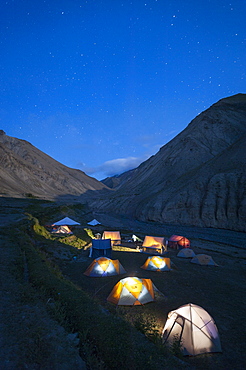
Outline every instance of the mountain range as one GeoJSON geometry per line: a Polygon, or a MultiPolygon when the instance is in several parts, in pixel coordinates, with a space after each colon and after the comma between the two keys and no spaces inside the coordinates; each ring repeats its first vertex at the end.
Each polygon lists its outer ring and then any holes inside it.
{"type": "Polygon", "coordinates": [[[119,175],[100,181],[88,176],[84,172],[66,167],[39,150],[26,141],[8,136],[1,130],[0,135],[0,195],[5,196],[24,196],[28,194],[43,198],[75,197],[82,201],[86,198],[93,210],[127,216],[144,221],[205,227],[230,229],[240,231],[246,231],[246,118],[246,94],[238,94],[219,101],[193,119],[183,131],[137,168],[119,175]]]}
{"type": "Polygon", "coordinates": [[[246,101],[246,94],[238,94],[219,101],[200,114],[180,133],[172,140],[161,148],[158,153],[150,158],[135,169],[113,178],[109,178],[102,181],[116,190],[105,199],[98,199],[94,202],[94,206],[111,212],[123,214],[145,221],[230,229],[241,231],[246,230],[246,101]]]}

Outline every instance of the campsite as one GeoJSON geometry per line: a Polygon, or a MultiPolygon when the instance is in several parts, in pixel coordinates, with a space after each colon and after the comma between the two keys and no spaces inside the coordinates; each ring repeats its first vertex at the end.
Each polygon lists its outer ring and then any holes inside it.
{"type": "MultiPolygon", "coordinates": [[[[111,260],[118,260],[122,268],[119,275],[99,277],[90,277],[84,273],[94,259],[89,257],[90,245],[78,249],[67,244],[68,240],[74,241],[79,240],[92,216],[85,216],[78,206],[56,207],[63,210],[57,217],[57,221],[65,216],[64,208],[71,218],[81,224],[78,228],[74,227],[72,236],[57,236],[51,233],[44,234],[45,228],[34,224],[28,232],[32,235],[31,243],[35,250],[43,253],[39,270],[37,262],[29,262],[27,274],[32,281],[32,285],[38,288],[40,284],[50,284],[51,278],[41,282],[43,271],[46,259],[56,274],[64,283],[71,282],[89,297],[92,303],[88,313],[85,304],[79,314],[86,317],[95,310],[97,304],[102,310],[102,320],[107,320],[116,326],[111,331],[105,327],[97,327],[95,322],[85,322],[88,327],[85,335],[93,339],[93,334],[87,331],[98,330],[96,339],[104,345],[104,351],[109,350],[115,340],[118,346],[124,332],[123,328],[126,322],[138,330],[149,344],[146,352],[151,348],[152,344],[156,345],[156,353],[158,354],[159,339],[167,319],[168,313],[186,304],[198,305],[208,312],[216,323],[221,341],[222,352],[192,356],[181,356],[178,348],[172,348],[171,353],[173,359],[169,368],[220,369],[242,369],[246,361],[245,348],[244,322],[242,315],[245,303],[245,234],[213,229],[204,229],[149,223],[114,217],[104,214],[96,215],[102,224],[91,226],[90,233],[103,235],[104,231],[119,231],[127,241],[121,240],[121,245],[113,246],[111,260]],[[140,252],[139,243],[128,241],[133,233],[143,240],[146,235],[168,238],[173,235],[183,235],[188,238],[195,254],[209,255],[218,266],[203,266],[190,262],[191,258],[178,257],[179,249],[169,248],[161,256],[170,259],[171,271],[155,271],[142,268],[151,254],[140,252]],[[154,286],[154,301],[138,305],[117,305],[107,300],[115,285],[126,277],[151,280],[154,286]]],[[[29,202],[20,201],[10,208],[8,199],[8,211],[2,205],[2,223],[5,227],[5,233],[9,230],[21,230],[22,224],[27,216],[22,212],[24,208],[39,218],[40,224],[47,225],[45,213],[49,215],[49,220],[56,221],[56,217],[50,217],[53,208],[48,204],[39,205],[33,200],[29,202]]],[[[45,308],[51,308],[57,303],[52,295],[56,290],[59,297],[63,295],[62,288],[59,284],[59,288],[46,286],[45,301],[45,308]]],[[[25,284],[24,306],[16,312],[28,317],[27,311],[34,304],[29,300],[32,295],[25,284]]],[[[59,298],[56,312],[59,321],[66,323],[64,307],[59,306],[62,298],[59,298]]],[[[11,255],[10,262],[14,259],[15,248],[16,237],[5,249],[11,255]]],[[[144,368],[163,369],[163,363],[153,367],[147,364],[144,368]]],[[[87,368],[111,369],[104,364],[104,367],[93,366],[87,368]]],[[[26,248],[25,255],[28,262],[30,250],[26,248]]],[[[99,349],[96,353],[97,358],[104,357],[99,349]]],[[[23,331],[27,328],[16,331],[16,339],[23,331]]],[[[119,360],[120,355],[114,357],[115,364],[119,360]]],[[[7,276],[6,268],[1,271],[7,276]]],[[[32,218],[31,226],[37,218],[32,218]]],[[[27,240],[20,247],[25,247],[27,240]]],[[[76,288],[71,285],[71,292],[76,288]]],[[[138,364],[131,367],[138,369],[138,364]]],[[[48,350],[44,346],[44,354],[48,350]]],[[[3,300],[10,299],[8,295],[3,300]]],[[[8,285],[11,280],[4,282],[8,285]]],[[[134,342],[137,349],[139,344],[134,342]]],[[[119,369],[125,367],[117,365],[119,369]]],[[[79,341],[83,344],[83,338],[79,341]]]]}
{"type": "MultiPolygon", "coordinates": [[[[149,255],[141,253],[113,251],[112,259],[118,259],[129,274],[100,279],[96,278],[91,281],[83,273],[90,261],[84,252],[80,262],[62,263],[63,274],[84,289],[111,313],[119,313],[133,322],[138,321],[140,326],[145,324],[154,330],[162,330],[169,312],[184,304],[191,303],[199,305],[206,309],[214,319],[218,328],[223,352],[185,358],[182,360],[199,369],[240,369],[246,359],[244,351],[245,339],[241,331],[242,325],[240,316],[241,308],[245,303],[245,290],[244,286],[245,276],[245,261],[231,256],[230,253],[223,253],[209,250],[209,253],[220,266],[203,266],[191,264],[189,259],[179,258],[176,250],[169,250],[167,254],[175,266],[172,271],[160,272],[147,271],[140,268],[146,260],[149,255]],[[158,290],[155,302],[149,303],[141,307],[137,306],[127,307],[111,305],[106,300],[112,288],[124,276],[134,276],[151,279],[158,290]]],[[[207,244],[196,241],[197,246],[193,249],[198,253],[210,247],[212,243],[207,244]]]]}

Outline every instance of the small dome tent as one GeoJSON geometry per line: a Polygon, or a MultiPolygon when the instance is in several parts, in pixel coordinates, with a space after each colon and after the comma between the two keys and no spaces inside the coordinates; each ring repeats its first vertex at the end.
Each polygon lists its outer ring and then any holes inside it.
{"type": "Polygon", "coordinates": [[[164,237],[146,236],[145,237],[142,246],[143,252],[148,253],[154,254],[155,253],[162,254],[165,244],[165,242],[164,237]]]}
{"type": "Polygon", "coordinates": [[[120,232],[118,231],[104,231],[103,236],[102,234],[102,239],[111,239],[111,245],[114,246],[112,245],[117,245],[121,244],[121,239],[120,232]]]}
{"type": "Polygon", "coordinates": [[[84,273],[84,275],[91,277],[104,277],[109,276],[118,275],[126,273],[125,269],[121,265],[118,260],[113,260],[109,258],[105,257],[99,257],[94,260],[89,266],[84,273]]]}
{"type": "Polygon", "coordinates": [[[166,258],[159,256],[150,256],[152,257],[148,257],[144,264],[144,265],[141,266],[142,269],[153,271],[171,271],[171,265],[170,258],[166,258]]]}
{"type": "Polygon", "coordinates": [[[178,257],[187,258],[193,258],[195,255],[194,251],[192,249],[188,248],[184,248],[180,250],[177,255],[178,257]]]}
{"type": "Polygon", "coordinates": [[[173,311],[169,312],[167,320],[162,333],[163,343],[170,344],[177,341],[179,342],[183,355],[194,356],[204,353],[217,352],[221,352],[221,347],[219,335],[216,324],[211,316],[201,307],[191,303],[180,307],[173,311]]]}
{"type": "Polygon", "coordinates": [[[211,256],[204,254],[199,254],[192,258],[192,260],[190,262],[195,264],[211,266],[218,266],[213,260],[211,256]]]}
{"type": "Polygon", "coordinates": [[[172,235],[168,240],[168,247],[175,249],[189,248],[190,247],[190,243],[189,239],[185,238],[184,236],[172,235]]]}
{"type": "Polygon", "coordinates": [[[154,301],[154,288],[151,279],[142,279],[135,277],[128,277],[119,281],[114,287],[107,299],[108,301],[117,305],[131,305],[129,306],[138,305],[142,305],[154,301]]]}

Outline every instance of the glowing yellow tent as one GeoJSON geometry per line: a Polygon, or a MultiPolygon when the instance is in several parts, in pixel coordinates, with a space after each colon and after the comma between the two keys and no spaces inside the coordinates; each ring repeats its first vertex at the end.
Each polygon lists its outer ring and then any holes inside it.
{"type": "Polygon", "coordinates": [[[215,266],[218,266],[213,260],[211,256],[204,254],[199,254],[192,258],[193,259],[189,262],[196,264],[203,265],[215,266]]]}
{"type": "Polygon", "coordinates": [[[121,280],[116,284],[107,299],[108,301],[117,305],[142,305],[154,301],[154,290],[153,285],[151,279],[142,279],[135,277],[129,277],[121,280]]]}
{"type": "Polygon", "coordinates": [[[121,239],[120,232],[118,231],[104,231],[103,236],[102,234],[102,239],[111,239],[111,246],[116,245],[122,244],[121,243],[121,239]]]}
{"type": "Polygon", "coordinates": [[[104,277],[109,276],[118,275],[126,273],[125,269],[122,266],[119,262],[119,260],[113,260],[109,258],[105,257],[99,257],[94,260],[89,266],[84,273],[86,276],[93,277],[104,277]]]}
{"type": "Polygon", "coordinates": [[[145,237],[142,246],[143,252],[148,253],[153,253],[151,254],[157,253],[161,254],[165,248],[165,244],[164,237],[146,236],[145,237]]]}
{"type": "Polygon", "coordinates": [[[171,271],[171,263],[170,258],[166,258],[158,256],[150,256],[152,257],[148,257],[144,264],[144,265],[141,266],[142,269],[154,271],[171,271]]]}
{"type": "Polygon", "coordinates": [[[164,327],[162,335],[164,344],[166,343],[170,345],[175,342],[175,343],[179,344],[183,355],[195,356],[203,353],[216,352],[221,352],[221,345],[217,327],[212,317],[202,308],[202,307],[189,303],[191,304],[184,305],[173,311],[169,312],[167,321],[164,327]]]}
{"type": "Polygon", "coordinates": [[[187,258],[191,258],[195,257],[195,254],[193,250],[189,248],[184,248],[180,250],[177,255],[178,257],[187,258]]]}

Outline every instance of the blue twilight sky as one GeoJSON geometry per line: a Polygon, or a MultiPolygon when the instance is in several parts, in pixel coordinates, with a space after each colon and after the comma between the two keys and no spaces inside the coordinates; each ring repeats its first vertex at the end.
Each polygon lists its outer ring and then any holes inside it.
{"type": "Polygon", "coordinates": [[[7,135],[27,140],[39,149],[67,166],[80,169],[100,180],[136,167],[185,128],[195,116],[223,97],[246,91],[245,69],[246,55],[246,0],[172,0],[87,0],[1,0],[0,5],[0,46],[1,50],[0,67],[0,127],[7,135]]]}

